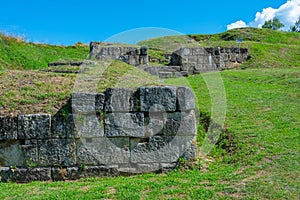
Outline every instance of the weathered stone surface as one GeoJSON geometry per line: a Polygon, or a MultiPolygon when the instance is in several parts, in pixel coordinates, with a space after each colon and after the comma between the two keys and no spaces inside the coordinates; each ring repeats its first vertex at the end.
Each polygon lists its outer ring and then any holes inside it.
{"type": "Polygon", "coordinates": [[[197,132],[197,130],[196,119],[194,110],[190,110],[192,111],[182,112],[168,113],[167,116],[167,120],[165,123],[163,134],[169,136],[175,135],[188,136],[195,136],[197,132]]]}
{"type": "Polygon", "coordinates": [[[110,137],[130,136],[135,137],[143,137],[144,135],[144,114],[142,113],[107,113],[105,116],[105,136],[110,137]]]}
{"type": "Polygon", "coordinates": [[[47,114],[31,114],[29,115],[19,115],[18,118],[18,138],[21,139],[38,139],[45,138],[50,134],[51,126],[51,115],[47,114]]]}
{"type": "Polygon", "coordinates": [[[137,164],[136,171],[136,173],[140,173],[155,172],[159,171],[161,168],[160,164],[158,163],[153,163],[149,164],[137,164]]]}
{"type": "Polygon", "coordinates": [[[25,140],[23,145],[22,143],[20,146],[22,152],[22,156],[23,156],[22,160],[24,160],[24,165],[22,166],[34,167],[38,166],[38,144],[36,139],[34,140],[25,140]]]}
{"type": "Polygon", "coordinates": [[[173,72],[161,71],[159,73],[159,77],[162,78],[173,78],[174,76],[173,72]]]}
{"type": "Polygon", "coordinates": [[[96,115],[95,113],[93,114],[73,114],[75,126],[76,128],[76,132],[75,134],[78,139],[78,137],[80,138],[85,137],[83,138],[92,137],[103,137],[104,135],[104,127],[103,116],[100,115],[102,114],[96,115]]]}
{"type": "Polygon", "coordinates": [[[0,142],[0,166],[23,166],[24,164],[24,160],[20,146],[20,141],[2,141],[4,142],[0,142]]]}
{"type": "Polygon", "coordinates": [[[171,137],[154,136],[147,139],[143,139],[133,138],[130,140],[131,150],[131,162],[134,163],[141,163],[139,164],[148,163],[157,163],[172,162],[176,162],[179,157],[179,146],[173,145],[172,145],[171,141],[175,138],[171,137]]]}
{"type": "Polygon", "coordinates": [[[25,183],[35,181],[47,181],[51,180],[51,169],[49,168],[21,168],[11,169],[7,167],[8,168],[0,168],[0,181],[3,182],[10,182],[25,183]]]}
{"type": "Polygon", "coordinates": [[[168,111],[168,112],[177,110],[176,109],[176,87],[169,86],[161,87],[154,86],[150,87],[141,87],[140,90],[140,101],[141,111],[146,112],[147,112],[151,109],[152,113],[156,111],[161,112],[161,107],[163,107],[164,111],[168,111]]]}
{"type": "Polygon", "coordinates": [[[239,52],[238,48],[225,48],[219,47],[213,48],[207,47],[209,48],[195,47],[184,47],[174,52],[171,56],[171,60],[170,65],[181,65],[181,70],[190,71],[197,70],[195,71],[201,72],[221,70],[234,67],[234,63],[237,61],[241,63],[249,59],[248,50],[244,48],[240,48],[240,54],[238,57],[238,52],[239,52]]]}
{"type": "Polygon", "coordinates": [[[92,139],[82,139],[77,142],[77,162],[80,166],[82,164],[89,165],[107,165],[124,163],[128,163],[130,159],[129,144],[129,138],[94,138],[92,139]]]}
{"type": "Polygon", "coordinates": [[[157,135],[161,135],[163,131],[165,124],[165,123],[167,120],[167,113],[164,113],[150,112],[145,114],[147,114],[147,116],[145,116],[145,137],[151,137],[157,135]]]}
{"type": "Polygon", "coordinates": [[[182,111],[192,110],[195,109],[195,98],[193,92],[190,88],[186,87],[178,87],[177,90],[177,110],[182,111]]]}
{"type": "Polygon", "coordinates": [[[52,117],[52,123],[51,121],[52,126],[51,127],[51,131],[47,137],[49,139],[57,139],[59,138],[64,139],[68,139],[78,137],[80,136],[76,135],[77,131],[76,129],[74,115],[69,113],[65,115],[63,115],[60,113],[59,113],[52,117]]]}
{"type": "Polygon", "coordinates": [[[92,113],[99,112],[103,111],[103,107],[104,103],[105,95],[101,93],[73,93],[72,96],[72,106],[73,112],[78,113],[92,113]]]}
{"type": "Polygon", "coordinates": [[[138,66],[136,65],[144,64],[148,64],[148,56],[147,47],[141,47],[141,48],[126,46],[118,46],[106,45],[102,43],[95,42],[91,42],[90,45],[90,58],[94,59],[107,61],[112,60],[121,60],[131,65],[138,66]]]}
{"type": "Polygon", "coordinates": [[[10,117],[0,116],[0,141],[3,140],[13,140],[17,139],[17,118],[15,117],[10,117]]]}
{"type": "Polygon", "coordinates": [[[105,102],[105,111],[108,112],[122,112],[137,111],[138,109],[138,95],[139,95],[138,91],[134,90],[135,89],[117,88],[108,88],[105,93],[106,97],[105,102]]]}
{"type": "Polygon", "coordinates": [[[72,139],[49,139],[45,140],[38,140],[39,164],[39,165],[44,166],[72,166],[76,164],[76,148],[75,141],[72,139]]]}

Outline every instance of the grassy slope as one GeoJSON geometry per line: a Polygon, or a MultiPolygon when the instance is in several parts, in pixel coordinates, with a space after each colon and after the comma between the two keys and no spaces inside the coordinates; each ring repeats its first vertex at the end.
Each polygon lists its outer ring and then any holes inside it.
{"type": "Polygon", "coordinates": [[[0,33],[0,69],[36,69],[47,67],[49,62],[60,60],[70,60],[87,59],[89,52],[89,47],[86,45],[77,45],[64,47],[62,46],[53,46],[44,44],[40,44],[28,43],[13,37],[8,37],[0,33]]]}
{"type": "MultiPolygon", "coordinates": [[[[14,70],[6,70],[1,72],[0,73],[0,115],[11,115],[37,113],[48,113],[55,114],[68,100],[72,91],[78,91],[78,88],[74,88],[74,83],[79,81],[81,77],[89,77],[86,75],[62,74],[41,72],[42,71],[14,70]]],[[[114,61],[106,65],[94,66],[97,71],[94,75],[101,76],[101,78],[97,84],[95,91],[89,91],[92,92],[102,92],[109,87],[137,87],[143,85],[156,85],[160,84],[156,78],[143,71],[120,61],[114,61]]],[[[82,84],[86,84],[89,81],[83,81],[82,84]]],[[[88,91],[92,88],[87,88],[83,91],[88,91]]],[[[81,84],[81,92],[83,87],[81,84]]]]}
{"type": "MultiPolygon", "coordinates": [[[[220,72],[226,89],[227,101],[227,114],[225,123],[229,132],[233,134],[238,143],[236,152],[229,152],[219,146],[213,151],[209,157],[205,157],[200,160],[202,170],[195,169],[186,172],[175,171],[169,174],[147,174],[130,177],[102,178],[83,179],[76,182],[68,182],[16,184],[12,183],[8,184],[0,183],[0,199],[36,199],[40,198],[49,199],[79,199],[113,198],[120,199],[179,199],[183,198],[200,199],[212,198],[217,199],[243,198],[250,199],[299,199],[300,195],[299,168],[300,114],[299,110],[300,96],[300,90],[299,47],[299,35],[279,32],[269,35],[270,30],[247,29],[231,30],[229,33],[236,34],[235,32],[245,31],[253,35],[251,41],[245,41],[242,45],[247,45],[254,60],[244,65],[258,67],[253,69],[226,71],[220,72]],[[286,55],[280,53],[282,48],[290,54],[286,55]],[[272,37],[282,42],[278,44],[272,37]],[[258,54],[263,49],[263,53],[258,54]]],[[[210,112],[210,97],[204,80],[200,74],[186,79],[174,79],[166,80],[167,84],[177,84],[188,83],[193,89],[198,100],[199,107],[206,112],[210,112]]],[[[232,41],[214,39],[215,41],[205,41],[211,45],[227,44],[234,46],[236,42],[232,41]]],[[[228,147],[232,141],[224,139],[221,146],[228,147]]],[[[223,34],[211,36],[200,36],[209,38],[218,37],[223,34]]],[[[118,82],[117,76],[108,75],[114,80],[118,82]]],[[[201,45],[206,43],[202,40],[201,45]]]]}

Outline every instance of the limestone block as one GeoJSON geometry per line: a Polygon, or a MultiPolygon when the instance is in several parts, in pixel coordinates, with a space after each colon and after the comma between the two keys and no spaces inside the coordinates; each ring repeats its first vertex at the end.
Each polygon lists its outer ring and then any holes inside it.
{"type": "Polygon", "coordinates": [[[23,145],[22,143],[20,146],[22,153],[23,166],[34,167],[36,167],[38,164],[38,144],[36,139],[34,140],[25,140],[23,145]]]}
{"type": "Polygon", "coordinates": [[[50,181],[51,179],[51,168],[17,168],[12,170],[9,168],[0,168],[0,181],[3,182],[9,182],[26,183],[34,181],[50,181]]]}
{"type": "Polygon", "coordinates": [[[104,100],[105,99],[104,94],[100,93],[73,93],[72,96],[72,106],[73,112],[78,113],[91,113],[100,112],[103,110],[104,100]]]}
{"type": "Polygon", "coordinates": [[[151,137],[157,135],[162,135],[162,133],[164,128],[165,122],[167,118],[167,113],[163,113],[149,112],[151,113],[147,113],[146,112],[147,116],[145,116],[145,137],[151,137]]]}
{"type": "Polygon", "coordinates": [[[149,164],[137,164],[136,171],[138,173],[156,172],[160,170],[161,168],[160,164],[158,163],[151,163],[149,164]]]}
{"type": "Polygon", "coordinates": [[[160,71],[159,73],[159,77],[161,78],[165,78],[163,79],[168,78],[173,78],[174,76],[173,72],[164,71],[160,71]]]}
{"type": "Polygon", "coordinates": [[[50,139],[59,139],[57,138],[66,139],[74,138],[77,136],[78,138],[78,135],[76,135],[76,129],[74,115],[69,113],[65,116],[63,116],[60,112],[52,117],[51,128],[51,132],[47,138],[50,139]]]}
{"type": "Polygon", "coordinates": [[[103,137],[104,135],[104,116],[99,115],[94,113],[95,114],[73,114],[74,121],[76,129],[75,136],[76,134],[76,138],[89,137],[103,137]]]}
{"type": "Polygon", "coordinates": [[[45,140],[38,140],[39,165],[44,166],[71,166],[76,164],[76,148],[75,141],[72,139],[47,139],[45,140]]]}
{"type": "Polygon", "coordinates": [[[159,163],[172,162],[176,162],[179,157],[179,146],[173,145],[172,143],[173,137],[154,136],[147,139],[132,138],[130,139],[131,151],[131,162],[134,163],[159,163]]]}
{"type": "Polygon", "coordinates": [[[35,139],[40,138],[38,139],[44,138],[48,138],[46,137],[50,134],[51,124],[51,115],[49,114],[31,114],[29,115],[19,115],[18,118],[18,138],[21,139],[35,139]]]}
{"type": "Polygon", "coordinates": [[[24,160],[21,148],[20,147],[20,141],[2,141],[4,142],[0,142],[0,166],[23,166],[24,164],[24,160]]]}
{"type": "Polygon", "coordinates": [[[17,139],[17,118],[15,117],[10,117],[0,116],[0,141],[3,140],[13,140],[17,139]]]}
{"type": "Polygon", "coordinates": [[[107,113],[105,116],[105,136],[108,137],[133,136],[131,137],[143,137],[144,135],[144,114],[142,113],[107,113]]]}
{"type": "Polygon", "coordinates": [[[180,111],[184,111],[191,110],[195,109],[195,98],[192,90],[188,87],[178,87],[177,90],[177,110],[180,111]]]}
{"type": "Polygon", "coordinates": [[[119,88],[108,88],[105,93],[106,97],[105,102],[105,111],[108,112],[120,112],[137,111],[138,109],[138,93],[137,91],[133,89],[119,88]]]}
{"type": "Polygon", "coordinates": [[[77,164],[94,165],[108,165],[124,163],[129,163],[130,158],[129,145],[129,138],[92,138],[94,139],[89,138],[85,139],[83,138],[77,142],[77,164]]]}
{"type": "Polygon", "coordinates": [[[153,112],[163,112],[162,108],[166,111],[175,111],[176,109],[176,87],[171,86],[167,86],[161,87],[152,86],[150,87],[140,87],[140,97],[141,111],[146,112],[150,110],[153,112]]]}
{"type": "Polygon", "coordinates": [[[194,110],[190,110],[192,111],[182,112],[168,113],[167,115],[167,119],[163,133],[167,136],[178,135],[191,136],[195,136],[197,131],[196,120],[195,114],[194,110]]]}

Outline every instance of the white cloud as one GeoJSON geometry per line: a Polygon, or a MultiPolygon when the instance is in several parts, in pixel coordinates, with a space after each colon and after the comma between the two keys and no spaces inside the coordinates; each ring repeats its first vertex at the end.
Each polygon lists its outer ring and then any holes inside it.
{"type": "Polygon", "coordinates": [[[237,21],[231,24],[227,25],[227,30],[238,28],[247,27],[246,23],[244,21],[240,20],[238,21],[237,21]]]}
{"type": "MultiPolygon", "coordinates": [[[[282,30],[288,30],[290,26],[291,26],[297,21],[299,16],[300,16],[300,0],[288,0],[287,2],[283,4],[278,8],[270,8],[272,7],[264,8],[261,12],[257,12],[254,20],[246,26],[257,27],[261,28],[265,21],[270,20],[276,17],[286,26],[282,28],[284,29],[282,30]]],[[[227,26],[228,31],[230,27],[235,24],[241,21],[242,20],[239,21],[231,24],[227,26]]]]}

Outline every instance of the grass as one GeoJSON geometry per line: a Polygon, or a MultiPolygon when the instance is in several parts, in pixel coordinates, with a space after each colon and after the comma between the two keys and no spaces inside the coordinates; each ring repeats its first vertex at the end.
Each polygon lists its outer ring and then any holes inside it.
{"type": "Polygon", "coordinates": [[[20,70],[39,69],[47,67],[49,62],[61,60],[73,60],[84,59],[88,58],[89,53],[89,49],[88,45],[83,45],[79,43],[77,45],[69,46],[56,46],[43,44],[29,43],[17,38],[11,37],[6,36],[0,33],[0,69],[20,70]]]}
{"type": "Polygon", "coordinates": [[[145,72],[139,69],[119,61],[114,61],[105,65],[94,66],[90,67],[90,71],[81,74],[49,73],[41,71],[25,70],[6,70],[0,72],[0,115],[12,115],[38,113],[46,113],[55,114],[68,100],[73,91],[96,92],[104,92],[106,88],[113,87],[136,87],[144,85],[159,85],[161,84],[156,77],[151,76],[145,72]],[[99,80],[95,87],[89,85],[89,83],[95,84],[95,80],[99,80]],[[76,83],[80,85],[80,87],[76,87],[76,83]],[[92,79],[93,81],[89,82],[88,79],[92,79]],[[98,79],[94,79],[96,75],[98,79]],[[92,71],[92,74],[88,74],[92,71]]]}

